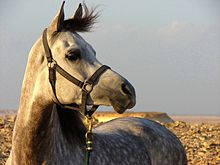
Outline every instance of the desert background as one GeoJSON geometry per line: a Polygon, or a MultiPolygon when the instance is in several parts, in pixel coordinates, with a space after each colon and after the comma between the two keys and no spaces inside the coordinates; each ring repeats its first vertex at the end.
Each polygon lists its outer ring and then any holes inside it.
{"type": "MultiPolygon", "coordinates": [[[[95,121],[97,125],[102,122],[106,122],[113,119],[121,117],[139,117],[157,121],[158,122],[163,125],[170,130],[179,138],[183,145],[186,150],[188,162],[189,165],[220,165],[220,116],[208,116],[172,115],[168,116],[166,113],[156,112],[127,112],[123,114],[119,114],[112,112],[96,112],[94,116],[95,118],[94,123],[95,121]]],[[[10,152],[11,144],[11,140],[14,123],[16,116],[16,111],[0,111],[0,165],[5,164],[10,152]]]]}

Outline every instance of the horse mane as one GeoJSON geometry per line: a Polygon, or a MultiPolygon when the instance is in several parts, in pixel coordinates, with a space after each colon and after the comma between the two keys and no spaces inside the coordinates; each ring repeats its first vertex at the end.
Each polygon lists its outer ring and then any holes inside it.
{"type": "Polygon", "coordinates": [[[74,32],[88,32],[92,29],[94,24],[97,23],[97,19],[99,16],[99,12],[96,12],[96,9],[97,7],[89,9],[86,5],[87,4],[83,3],[84,13],[82,16],[83,17],[74,17],[70,19],[65,20],[62,25],[64,29],[74,32]]]}
{"type": "Polygon", "coordinates": [[[76,144],[76,142],[81,142],[79,143],[84,144],[85,142],[85,134],[87,130],[87,129],[84,124],[82,120],[83,117],[82,116],[79,112],[75,110],[71,110],[63,108],[57,105],[57,111],[59,118],[60,123],[63,134],[67,141],[72,144],[76,144]]]}

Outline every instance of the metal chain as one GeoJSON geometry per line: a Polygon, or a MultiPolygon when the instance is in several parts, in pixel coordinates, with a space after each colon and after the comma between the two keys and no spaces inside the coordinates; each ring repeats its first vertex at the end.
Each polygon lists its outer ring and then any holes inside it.
{"type": "Polygon", "coordinates": [[[93,149],[92,141],[93,139],[93,135],[92,131],[93,125],[93,120],[92,116],[88,116],[87,114],[86,119],[87,124],[88,122],[88,131],[87,131],[85,136],[86,140],[86,165],[89,165],[90,155],[93,149]]]}

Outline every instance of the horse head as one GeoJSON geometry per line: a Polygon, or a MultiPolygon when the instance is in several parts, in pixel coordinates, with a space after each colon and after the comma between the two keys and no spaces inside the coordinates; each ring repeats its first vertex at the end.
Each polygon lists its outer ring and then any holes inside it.
{"type": "MultiPolygon", "coordinates": [[[[64,18],[64,2],[60,10],[53,20],[49,27],[47,29],[46,39],[53,59],[63,70],[73,77],[82,82],[86,82],[102,65],[96,58],[96,53],[92,46],[83,39],[77,32],[86,32],[90,30],[95,22],[98,15],[94,10],[89,11],[85,4],[79,6],[72,17],[66,20],[64,18]]],[[[95,81],[93,85],[92,90],[89,94],[85,105],[98,105],[113,106],[116,112],[123,113],[127,109],[132,108],[135,104],[135,91],[132,85],[123,77],[111,69],[106,69],[95,81]]],[[[57,73],[56,76],[56,83],[55,96],[53,90],[49,90],[53,102],[57,102],[58,99],[60,103],[64,105],[76,105],[80,106],[82,103],[82,89],[73,83],[69,81],[63,76],[57,73]],[[57,97],[57,99],[53,98],[57,97]]],[[[43,68],[41,76],[48,77],[48,65],[44,65],[44,70],[43,68]]]]}

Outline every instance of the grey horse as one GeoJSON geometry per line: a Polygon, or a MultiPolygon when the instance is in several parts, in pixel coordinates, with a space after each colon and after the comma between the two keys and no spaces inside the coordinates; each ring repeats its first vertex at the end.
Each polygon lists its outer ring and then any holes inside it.
{"type": "MultiPolygon", "coordinates": [[[[77,109],[82,103],[82,89],[69,81],[59,73],[56,73],[56,78],[55,93],[49,82],[49,70],[42,38],[41,36],[33,46],[30,52],[23,82],[21,93],[20,103],[14,128],[12,142],[12,148],[9,159],[7,161],[6,165],[81,165],[85,163],[85,135],[87,128],[84,123],[83,117],[79,111],[67,108],[59,105],[69,105],[77,109]]],[[[187,161],[185,151],[181,143],[176,136],[159,123],[149,120],[138,118],[119,118],[100,125],[93,130],[94,135],[93,144],[94,149],[90,157],[90,164],[95,165],[186,165],[187,161]]],[[[55,61],[67,72],[83,82],[98,70],[103,65],[96,59],[95,50],[76,32],[85,32],[91,29],[96,20],[98,13],[80,4],[73,16],[65,21],[64,16],[64,4],[47,29],[47,35],[48,45],[55,61]]],[[[98,78],[95,82],[93,88],[86,101],[86,106],[91,105],[101,105],[112,106],[116,112],[121,113],[135,105],[135,91],[131,84],[123,77],[111,69],[107,69],[98,78]]]]}

